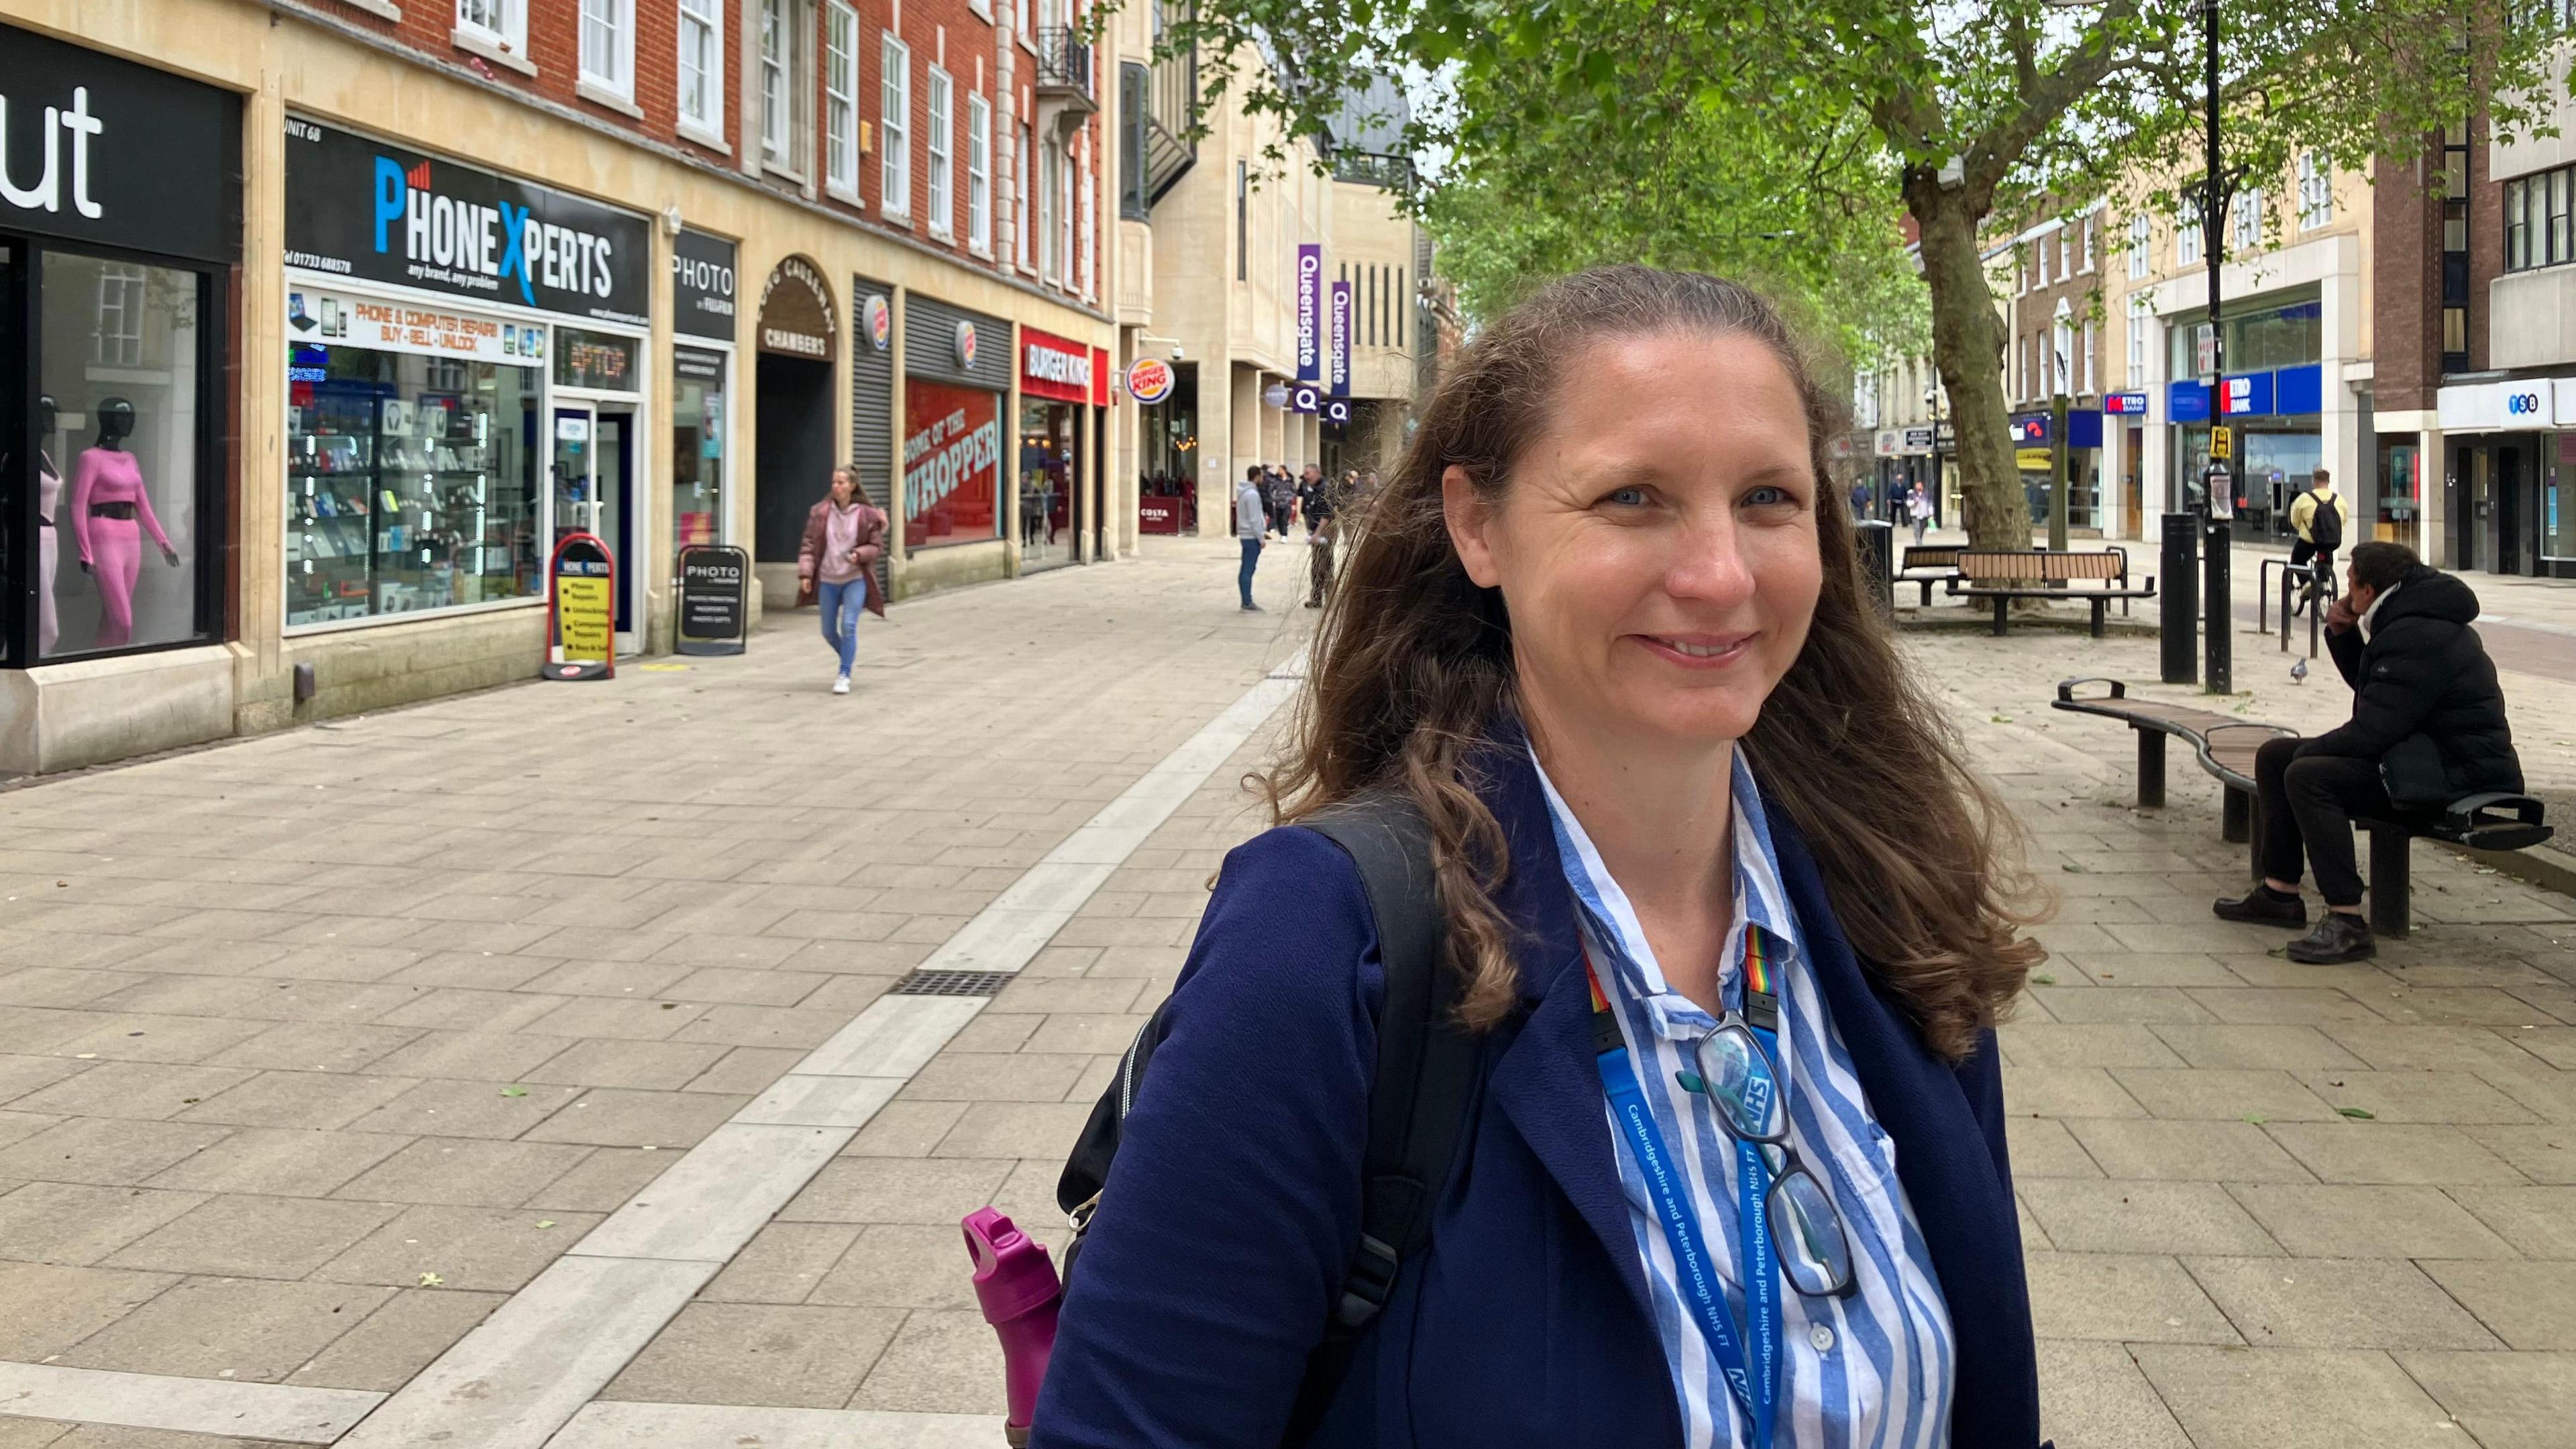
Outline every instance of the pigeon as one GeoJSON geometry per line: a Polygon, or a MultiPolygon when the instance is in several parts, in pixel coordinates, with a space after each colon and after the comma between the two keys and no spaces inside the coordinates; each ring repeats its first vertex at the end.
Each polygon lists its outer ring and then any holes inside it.
{"type": "Polygon", "coordinates": [[[2290,676],[2294,684],[2304,684],[2309,672],[2306,659],[2302,657],[2294,659],[2290,672],[2290,676]]]}

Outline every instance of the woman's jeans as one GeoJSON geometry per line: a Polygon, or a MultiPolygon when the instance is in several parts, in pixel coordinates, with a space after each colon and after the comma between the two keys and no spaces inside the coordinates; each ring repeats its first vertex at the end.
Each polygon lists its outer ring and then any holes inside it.
{"type": "Polygon", "coordinates": [[[839,676],[846,678],[853,668],[856,646],[856,627],[867,596],[867,577],[863,575],[843,583],[819,580],[817,592],[823,638],[839,654],[839,676]]]}

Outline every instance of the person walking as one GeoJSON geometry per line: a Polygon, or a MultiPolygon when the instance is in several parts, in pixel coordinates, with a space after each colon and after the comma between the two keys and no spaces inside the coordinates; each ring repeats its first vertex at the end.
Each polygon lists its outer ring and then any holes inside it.
{"type": "Polygon", "coordinates": [[[1270,522],[1282,540],[1290,538],[1296,495],[1296,487],[1293,478],[1284,466],[1272,468],[1267,495],[1270,522]]]}
{"type": "Polygon", "coordinates": [[[888,527],[888,516],[861,497],[855,468],[842,466],[833,471],[828,495],[811,508],[805,527],[799,555],[799,606],[810,601],[819,604],[823,637],[838,656],[838,670],[830,691],[838,696],[848,694],[856,647],[856,627],[861,607],[883,618],[883,601],[870,585],[871,573],[882,554],[888,527]]]}
{"type": "Polygon", "coordinates": [[[1926,490],[1919,483],[1913,486],[1906,500],[1906,508],[1912,524],[1914,544],[1919,547],[1923,544],[1927,531],[1933,520],[1935,511],[1933,503],[1926,490]]]}
{"type": "Polygon", "coordinates": [[[1264,494],[1264,469],[1257,464],[1247,468],[1245,480],[1237,491],[1234,508],[1237,537],[1240,543],[1241,555],[1238,579],[1241,611],[1260,611],[1252,596],[1252,584],[1257,563],[1268,529],[1269,507],[1264,494]]]}
{"type": "Polygon", "coordinates": [[[1853,524],[1828,470],[1848,416],[1780,314],[1749,288],[1704,275],[1621,265],[1559,279],[1489,324],[1452,360],[1351,556],[1311,653],[1303,703],[1264,789],[1278,824],[1227,855],[1135,1090],[1059,1322],[1029,1449],[1425,1445],[2037,1449],[2038,1377],[1993,1024],[2041,957],[2005,823],[1861,587],[1853,524]],[[1434,1017],[1462,1036],[1437,1089],[1375,1080],[1396,977],[1356,861],[1311,823],[1354,808],[1420,824],[1426,902],[1446,926],[1434,1017]],[[1376,1109],[1420,1090],[1458,1117],[1445,1175],[1418,1182],[1377,1156],[1376,1109]],[[1427,1200],[1428,1242],[1385,1243],[1362,1210],[1403,1188],[1427,1200]],[[1310,1387],[1309,1366],[1327,1342],[1349,1348],[1350,1373],[1310,1387]]]}
{"type": "Polygon", "coordinates": [[[2291,503],[2288,514],[2296,535],[2290,555],[2291,565],[2312,565],[2309,581],[2301,593],[2293,613],[2303,612],[2332,598],[2334,591],[2334,558],[2342,543],[2346,511],[2338,493],[2333,488],[2329,469],[2321,467],[2314,470],[2309,488],[2291,503]]]}
{"type": "Polygon", "coordinates": [[[1328,487],[1322,468],[1310,462],[1304,469],[1296,490],[1296,502],[1310,540],[1315,537],[1319,524],[1332,510],[1326,495],[1328,487]]]}
{"type": "Polygon", "coordinates": [[[2355,546],[2348,569],[2350,592],[2328,607],[2325,636],[2335,664],[2355,693],[2350,720],[2314,738],[2286,736],[2264,742],[2255,756],[2265,879],[2254,891],[2213,905],[2220,920],[2297,928],[2308,924],[2299,888],[2303,852],[2328,909],[2310,932],[2285,947],[2289,960],[2310,964],[2347,963],[2376,955],[2373,934],[2362,909],[2365,884],[2357,869],[2352,820],[2437,812],[2452,800],[2482,792],[2520,793],[2525,786],[2495,667],[2471,623],[2480,611],[2475,593],[2459,578],[2426,567],[2404,545],[2374,540],[2355,546]]]}

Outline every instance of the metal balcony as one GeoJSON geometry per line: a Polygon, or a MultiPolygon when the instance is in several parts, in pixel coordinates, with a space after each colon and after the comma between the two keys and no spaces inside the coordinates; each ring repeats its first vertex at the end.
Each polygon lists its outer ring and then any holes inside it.
{"type": "Polygon", "coordinates": [[[1036,97],[1042,118],[1051,120],[1059,136],[1069,137],[1098,107],[1093,82],[1093,46],[1079,38],[1071,27],[1046,27],[1037,32],[1036,97]]]}

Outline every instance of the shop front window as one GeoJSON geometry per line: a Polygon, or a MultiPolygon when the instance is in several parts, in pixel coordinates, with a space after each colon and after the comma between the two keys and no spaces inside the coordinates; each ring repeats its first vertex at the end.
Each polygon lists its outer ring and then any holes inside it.
{"type": "Polygon", "coordinates": [[[209,286],[198,272],[49,251],[38,255],[39,361],[34,429],[39,525],[36,655],[40,660],[206,639],[204,552],[219,524],[203,504],[199,466],[207,425],[202,332],[209,286]]]}
{"type": "MultiPolygon", "coordinates": [[[[287,624],[298,626],[531,598],[539,596],[539,368],[474,359],[376,351],[325,342],[296,342],[290,346],[286,566],[287,624]]],[[[326,337],[336,329],[327,313],[318,326],[326,337]]],[[[320,304],[331,312],[347,305],[326,296],[320,304]]]]}
{"type": "Polygon", "coordinates": [[[2576,433],[2562,433],[2555,436],[2550,466],[2546,469],[2541,501],[2542,555],[2554,559],[2576,559],[2576,495],[2576,453],[2576,433]]]}
{"type": "Polygon", "coordinates": [[[711,545],[721,542],[727,445],[725,383],[727,360],[722,353],[677,347],[674,354],[672,478],[676,546],[711,545]]]}
{"type": "Polygon", "coordinates": [[[1076,409],[1064,403],[1023,398],[1020,434],[1018,479],[1021,543],[1024,565],[1070,561],[1074,483],[1078,475],[1076,463],[1076,409]]]}
{"type": "Polygon", "coordinates": [[[1002,437],[999,393],[915,378],[905,382],[905,543],[910,550],[993,540],[1001,536],[1002,437]]]}

